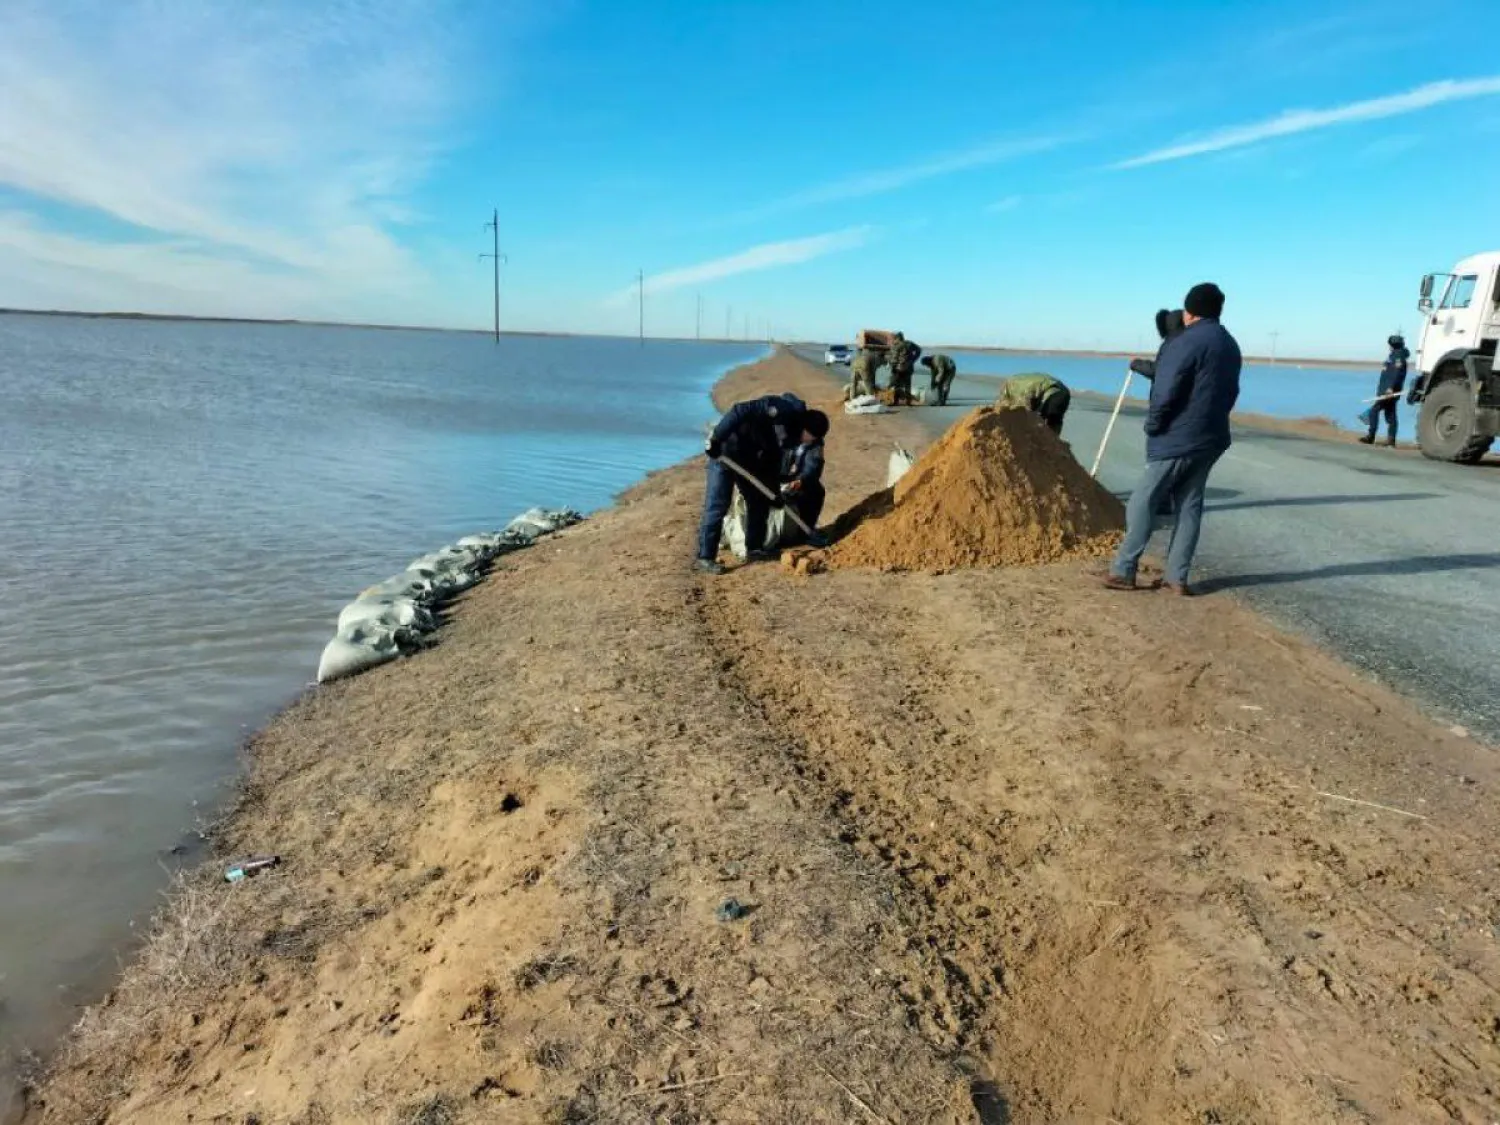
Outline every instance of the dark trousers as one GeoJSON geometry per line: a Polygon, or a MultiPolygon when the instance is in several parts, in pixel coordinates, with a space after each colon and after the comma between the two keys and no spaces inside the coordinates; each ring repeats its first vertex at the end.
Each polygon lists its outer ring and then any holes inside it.
{"type": "Polygon", "coordinates": [[[698,558],[703,559],[715,559],[718,554],[723,524],[732,502],[734,490],[738,487],[746,504],[746,550],[758,549],[764,545],[769,508],[767,499],[752,487],[740,481],[737,474],[717,460],[710,460],[707,465],[706,489],[698,542],[698,558]]]}
{"type": "Polygon", "coordinates": [[[1040,405],[1038,413],[1046,425],[1059,435],[1062,431],[1064,419],[1071,402],[1071,391],[1063,387],[1055,390],[1044,399],[1040,405]]]}
{"type": "Polygon", "coordinates": [[[1368,437],[1372,442],[1375,438],[1381,417],[1386,419],[1388,439],[1395,442],[1397,434],[1397,398],[1391,398],[1374,404],[1370,409],[1368,437]]]}
{"type": "Polygon", "coordinates": [[[816,530],[826,497],[826,491],[820,482],[805,482],[800,491],[787,497],[787,502],[795,506],[796,514],[811,528],[816,530]]]}
{"type": "Polygon", "coordinates": [[[1185,586],[1199,537],[1207,482],[1211,471],[1222,454],[1218,450],[1179,458],[1147,462],[1140,481],[1127,503],[1126,532],[1111,569],[1114,576],[1134,581],[1138,564],[1150,540],[1158,516],[1171,504],[1176,514],[1167,554],[1166,578],[1168,582],[1185,586]]]}
{"type": "Polygon", "coordinates": [[[950,375],[943,377],[934,377],[931,384],[938,405],[943,406],[947,405],[952,382],[955,376],[950,375]]]}

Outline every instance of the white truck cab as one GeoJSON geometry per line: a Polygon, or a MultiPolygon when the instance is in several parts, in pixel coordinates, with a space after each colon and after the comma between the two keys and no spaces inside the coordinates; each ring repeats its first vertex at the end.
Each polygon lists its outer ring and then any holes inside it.
{"type": "Polygon", "coordinates": [[[1500,383],[1494,370],[1497,342],[1500,338],[1500,250],[1468,256],[1453,267],[1452,272],[1429,274],[1422,279],[1418,308],[1424,319],[1416,354],[1417,378],[1407,396],[1410,403],[1421,405],[1417,428],[1420,450],[1431,459],[1470,463],[1480,460],[1500,431],[1500,383]]]}

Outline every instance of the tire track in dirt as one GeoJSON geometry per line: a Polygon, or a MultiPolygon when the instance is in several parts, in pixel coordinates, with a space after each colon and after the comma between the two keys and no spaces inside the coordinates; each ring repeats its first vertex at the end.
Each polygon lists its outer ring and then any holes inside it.
{"type": "Polygon", "coordinates": [[[838,575],[796,584],[765,573],[707,605],[703,625],[743,657],[735,665],[743,690],[797,735],[803,774],[843,821],[850,846],[904,881],[918,943],[903,991],[923,1032],[941,1049],[987,1053],[1023,1120],[1219,1121],[1486,1121],[1495,1110],[1496,1034],[1493,860],[1472,814],[1494,823],[1450,772],[1472,744],[1432,746],[1432,730],[1409,714],[1368,721],[1370,695],[1347,673],[1279,638],[1250,638],[1259,623],[1233,606],[1169,616],[1160,600],[1125,606],[1056,589],[1081,578],[1069,572],[927,576],[838,575]],[[1298,773],[1325,787],[1404,775],[1421,764],[1391,750],[1421,745],[1439,782],[1424,787],[1446,826],[1323,807],[1298,773]],[[1444,901],[1469,904],[1461,934],[1430,923],[1444,901]],[[1360,855],[1366,878],[1339,878],[1326,866],[1330,855],[1360,855]]]}

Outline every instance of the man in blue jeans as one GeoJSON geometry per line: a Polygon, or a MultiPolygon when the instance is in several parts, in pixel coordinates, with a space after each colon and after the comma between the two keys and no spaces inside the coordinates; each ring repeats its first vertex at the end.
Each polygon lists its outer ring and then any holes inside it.
{"type": "Polygon", "coordinates": [[[1150,540],[1155,515],[1170,501],[1177,514],[1169,545],[1164,587],[1177,595],[1190,596],[1189,570],[1198,541],[1206,486],[1212,468],[1231,444],[1229,418],[1238,397],[1242,359],[1239,345],[1219,321],[1225,301],[1224,293],[1212,282],[1193,286],[1184,301],[1184,330],[1165,344],[1158,358],[1145,426],[1147,465],[1127,505],[1126,533],[1104,584],[1111,590],[1135,590],[1138,563],[1150,540]]]}

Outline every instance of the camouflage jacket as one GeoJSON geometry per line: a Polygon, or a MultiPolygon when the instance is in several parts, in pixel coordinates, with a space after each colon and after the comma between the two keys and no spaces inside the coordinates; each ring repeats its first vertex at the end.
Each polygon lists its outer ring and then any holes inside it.
{"type": "Polygon", "coordinates": [[[999,400],[1000,404],[1010,404],[1019,405],[1030,410],[1038,410],[1047,399],[1060,391],[1065,391],[1066,387],[1062,382],[1049,375],[1041,373],[1013,376],[1006,380],[999,400]]]}

